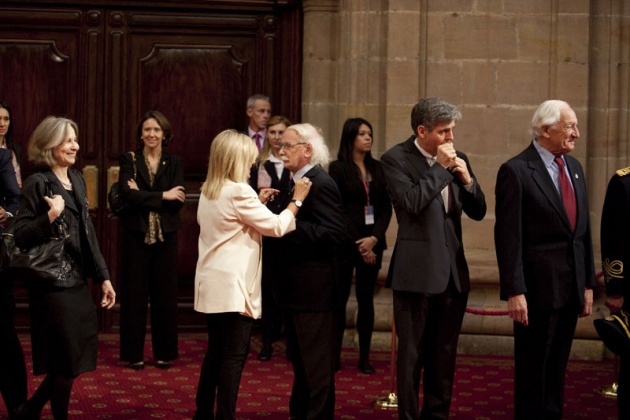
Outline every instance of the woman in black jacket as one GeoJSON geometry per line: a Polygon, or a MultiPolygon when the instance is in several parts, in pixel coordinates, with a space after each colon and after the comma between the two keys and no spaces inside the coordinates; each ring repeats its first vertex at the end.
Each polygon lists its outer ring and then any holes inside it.
{"type": "Polygon", "coordinates": [[[358,307],[357,328],[359,336],[360,359],[357,367],[364,373],[369,374],[374,373],[374,369],[370,363],[369,356],[374,319],[373,293],[381,264],[383,252],[386,248],[385,234],[392,215],[392,209],[380,163],[371,157],[371,149],[373,140],[371,123],[361,118],[352,118],[345,121],[338,153],[338,160],[332,162],[329,167],[329,174],[336,182],[344,202],[347,227],[355,246],[351,255],[341,266],[342,302],[343,306],[339,311],[339,318],[337,326],[337,338],[338,354],[340,353],[345,325],[345,308],[350,292],[353,271],[356,269],[356,294],[358,307]]]}
{"type": "Polygon", "coordinates": [[[123,199],[129,206],[121,216],[123,231],[122,256],[120,358],[135,369],[144,369],[144,347],[146,328],[146,316],[149,298],[151,302],[151,329],[154,361],[157,367],[167,369],[178,356],[177,307],[178,285],[177,267],[178,241],[177,230],[182,226],[179,214],[185,199],[183,170],[180,158],[162,151],[172,140],[170,122],[160,111],[149,111],[142,118],[137,127],[138,149],[134,152],[125,154],[119,159],[120,169],[119,178],[123,199]]]}
{"type": "Polygon", "coordinates": [[[79,145],[77,141],[78,131],[76,123],[65,118],[47,117],[35,128],[28,145],[28,159],[40,170],[25,181],[14,226],[15,243],[18,248],[29,248],[47,241],[56,234],[55,226],[62,224],[67,235],[64,246],[64,257],[61,263],[65,270],[53,283],[33,280],[29,281],[29,307],[31,315],[31,331],[33,366],[34,375],[47,374],[33,396],[15,411],[13,418],[38,418],[46,402],[50,400],[54,419],[66,419],[73,381],[79,374],[95,370],[97,354],[97,317],[91,293],[87,283],[88,276],[101,285],[102,294],[101,307],[110,308],[115,304],[115,293],[109,279],[109,273],[98,245],[94,228],[89,215],[85,182],[79,171],[68,168],[75,163],[79,145]]]}

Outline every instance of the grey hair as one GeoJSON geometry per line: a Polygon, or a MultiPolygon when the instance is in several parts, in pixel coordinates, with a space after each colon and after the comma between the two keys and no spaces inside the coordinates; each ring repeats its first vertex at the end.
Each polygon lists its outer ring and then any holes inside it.
{"type": "Polygon", "coordinates": [[[552,126],[560,121],[561,117],[561,111],[572,107],[566,102],[561,100],[548,100],[539,105],[532,118],[530,130],[530,135],[537,137],[542,136],[542,127],[547,126],[552,126]]]}
{"type": "Polygon", "coordinates": [[[296,132],[300,138],[300,140],[310,144],[312,148],[312,155],[310,161],[311,164],[325,166],[330,162],[330,154],[325,142],[323,135],[320,129],[308,123],[290,125],[285,131],[292,130],[296,132]]]}
{"type": "Polygon", "coordinates": [[[261,94],[255,94],[251,96],[250,96],[247,101],[247,108],[250,109],[254,108],[254,104],[256,100],[260,100],[265,101],[271,103],[270,99],[268,96],[261,94]]]}
{"type": "Polygon", "coordinates": [[[413,132],[416,133],[418,126],[422,125],[424,127],[429,131],[433,129],[435,125],[442,123],[449,123],[460,119],[463,117],[457,107],[437,97],[427,97],[419,100],[413,108],[411,114],[411,124],[413,132]]]}

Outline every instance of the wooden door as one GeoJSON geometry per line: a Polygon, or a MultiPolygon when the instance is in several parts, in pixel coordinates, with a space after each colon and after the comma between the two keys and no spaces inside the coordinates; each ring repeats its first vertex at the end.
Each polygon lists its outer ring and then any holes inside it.
{"type": "MultiPolygon", "coordinates": [[[[201,319],[192,310],[193,279],[197,255],[198,228],[196,214],[199,188],[206,174],[209,148],[212,138],[224,128],[246,128],[245,103],[250,94],[261,93],[271,96],[274,111],[299,122],[301,71],[301,10],[297,1],[242,1],[182,2],[173,0],[156,2],[152,7],[133,6],[142,2],[112,1],[3,2],[0,7],[3,23],[0,29],[0,97],[13,107],[15,135],[24,146],[32,129],[47,115],[65,115],[79,123],[81,148],[79,166],[88,178],[94,219],[102,250],[108,262],[114,286],[118,287],[120,233],[117,219],[109,213],[106,204],[106,192],[121,153],[136,148],[135,127],[142,114],[151,109],[161,110],[172,123],[175,140],[167,151],[182,156],[186,181],[187,199],[181,214],[183,221],[179,247],[180,325],[184,328],[201,327],[201,319]]],[[[115,310],[101,314],[102,329],[117,329],[119,311],[115,310]]],[[[27,310],[24,293],[19,293],[18,302],[22,314],[27,310]]],[[[27,175],[33,169],[26,163],[23,168],[27,175]]],[[[26,317],[19,316],[19,324],[27,323],[26,317]]]]}

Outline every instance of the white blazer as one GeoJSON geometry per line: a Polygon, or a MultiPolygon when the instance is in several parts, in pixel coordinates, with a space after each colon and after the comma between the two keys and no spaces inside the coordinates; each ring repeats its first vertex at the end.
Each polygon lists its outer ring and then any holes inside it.
{"type": "Polygon", "coordinates": [[[200,228],[200,235],[198,244],[199,254],[195,275],[194,308],[197,312],[210,313],[237,312],[256,319],[261,317],[261,278],[262,236],[280,237],[289,232],[295,230],[296,224],[294,214],[286,209],[278,215],[271,212],[259,199],[255,191],[248,184],[226,181],[217,200],[209,200],[202,193],[199,202],[197,218],[200,228]]]}

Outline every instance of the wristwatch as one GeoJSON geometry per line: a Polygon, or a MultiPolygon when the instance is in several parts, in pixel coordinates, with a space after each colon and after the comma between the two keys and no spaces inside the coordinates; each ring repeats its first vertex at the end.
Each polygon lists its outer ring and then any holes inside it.
{"type": "Polygon", "coordinates": [[[291,202],[296,204],[295,205],[299,208],[301,208],[302,204],[303,204],[301,200],[293,199],[292,198],[291,202]]]}

